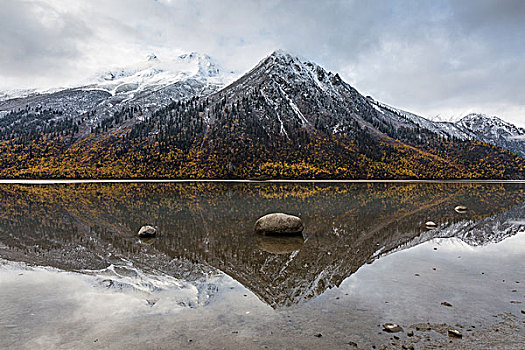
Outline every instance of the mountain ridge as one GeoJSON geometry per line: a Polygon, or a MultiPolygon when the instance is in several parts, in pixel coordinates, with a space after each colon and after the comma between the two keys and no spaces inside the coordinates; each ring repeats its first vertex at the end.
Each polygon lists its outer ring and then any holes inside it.
{"type": "Polygon", "coordinates": [[[461,118],[455,122],[447,121],[434,121],[418,115],[378,102],[368,95],[368,99],[381,110],[386,110],[397,114],[416,123],[420,126],[446,137],[459,138],[463,140],[477,140],[498,146],[507,149],[525,159],[525,130],[503,120],[496,116],[490,116],[479,113],[471,113],[461,118]]]}
{"type": "MultiPolygon", "coordinates": [[[[61,110],[60,102],[48,110],[34,102],[0,117],[0,136],[4,154],[22,153],[20,162],[2,159],[0,176],[45,177],[131,177],[210,178],[450,178],[524,178],[524,160],[508,151],[475,138],[471,140],[468,134],[453,124],[431,122],[422,117],[393,108],[366,97],[335,74],[314,63],[279,49],[263,59],[252,69],[229,85],[207,89],[211,83],[190,77],[160,90],[126,99],[129,91],[125,89],[115,95],[100,90],[78,91],[61,110]],[[84,100],[87,112],[75,116],[75,108],[84,100]],[[450,133],[454,127],[458,134],[450,133]]],[[[200,62],[201,58],[188,54],[180,59],[200,62]]],[[[205,64],[210,75],[217,73],[212,65],[205,64]]],[[[153,56],[151,62],[158,62],[153,56]]]]}

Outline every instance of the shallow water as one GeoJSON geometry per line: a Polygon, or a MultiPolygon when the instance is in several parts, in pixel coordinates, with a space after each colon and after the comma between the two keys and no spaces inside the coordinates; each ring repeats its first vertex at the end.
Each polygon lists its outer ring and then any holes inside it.
{"type": "MultiPolygon", "coordinates": [[[[198,183],[168,183],[0,184],[0,282],[0,348],[152,348],[348,348],[351,340],[366,349],[378,344],[401,345],[377,326],[385,322],[397,322],[407,330],[415,323],[446,323],[462,330],[465,339],[453,340],[452,346],[470,341],[468,330],[488,329],[506,317],[513,317],[509,349],[524,339],[522,311],[525,301],[525,184],[515,183],[198,183]],[[254,235],[252,226],[258,217],[277,210],[300,216],[305,224],[304,236],[282,239],[254,235]],[[141,242],[135,234],[143,224],[158,226],[158,238],[141,242]],[[430,219],[439,225],[431,231],[424,226],[430,219]],[[469,208],[465,214],[453,210],[458,204],[469,208]],[[445,300],[451,307],[441,305],[445,300]]],[[[446,336],[433,331],[424,333],[417,346],[442,341],[450,344],[446,336]]],[[[407,340],[406,332],[398,336],[407,340]]]]}

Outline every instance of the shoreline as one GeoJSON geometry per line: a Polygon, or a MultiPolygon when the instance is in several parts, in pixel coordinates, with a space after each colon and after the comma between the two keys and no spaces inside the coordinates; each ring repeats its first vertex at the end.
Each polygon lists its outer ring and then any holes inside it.
{"type": "Polygon", "coordinates": [[[397,180],[393,179],[389,180],[375,179],[339,180],[317,179],[304,180],[282,179],[263,180],[237,179],[0,179],[0,184],[34,184],[38,185],[45,184],[66,184],[89,183],[193,183],[197,182],[212,183],[440,183],[461,184],[465,183],[486,184],[525,184],[525,180],[474,180],[464,179],[442,180],[397,180]]]}

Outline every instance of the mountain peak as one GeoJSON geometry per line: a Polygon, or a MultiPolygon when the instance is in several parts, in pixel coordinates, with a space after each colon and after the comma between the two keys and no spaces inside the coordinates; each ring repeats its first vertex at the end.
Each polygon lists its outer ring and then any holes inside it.
{"type": "Polygon", "coordinates": [[[207,61],[211,62],[212,60],[210,56],[206,54],[200,53],[195,51],[191,51],[193,52],[183,54],[179,56],[179,60],[180,59],[188,61],[207,61]]]}
{"type": "Polygon", "coordinates": [[[158,57],[153,53],[149,54],[147,57],[147,61],[158,61],[158,57]]]}
{"type": "Polygon", "coordinates": [[[469,114],[461,118],[461,120],[466,119],[466,120],[473,119],[486,119],[501,120],[501,119],[495,116],[490,116],[486,114],[482,113],[469,113],[469,114]]]}
{"type": "Polygon", "coordinates": [[[284,58],[286,57],[297,58],[297,55],[294,55],[287,51],[282,49],[276,49],[269,55],[272,57],[284,58]]]}
{"type": "Polygon", "coordinates": [[[461,125],[467,125],[470,127],[480,128],[486,126],[486,124],[490,124],[494,127],[495,126],[511,126],[512,124],[506,122],[500,118],[496,116],[490,116],[485,114],[479,113],[470,113],[460,119],[457,123],[461,125]]]}
{"type": "Polygon", "coordinates": [[[288,64],[293,63],[303,64],[308,63],[313,64],[313,63],[297,55],[291,53],[282,49],[278,49],[274,51],[267,57],[267,60],[270,60],[276,63],[288,64]]]}
{"type": "Polygon", "coordinates": [[[521,157],[525,157],[525,130],[503,120],[498,117],[475,113],[471,113],[460,119],[457,123],[457,125],[474,133],[477,139],[503,147],[508,149],[521,157]]]}

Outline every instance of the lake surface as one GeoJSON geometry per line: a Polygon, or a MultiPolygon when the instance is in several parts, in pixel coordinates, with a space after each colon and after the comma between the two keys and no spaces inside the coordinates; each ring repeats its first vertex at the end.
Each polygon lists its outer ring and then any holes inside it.
{"type": "Polygon", "coordinates": [[[336,349],[384,347],[395,348],[508,348],[523,349],[525,334],[525,183],[403,183],[399,182],[255,183],[230,182],[112,183],[1,183],[0,191],[0,349],[130,349],[238,349],[336,349]],[[301,217],[305,226],[304,235],[284,238],[256,235],[253,231],[255,220],[270,212],[284,212],[301,217]],[[136,234],[142,225],[156,226],[159,233],[156,239],[140,240],[136,234]],[[395,322],[405,330],[394,335],[383,331],[382,323],[395,322]],[[462,339],[448,337],[447,332],[452,328],[462,332],[462,339]],[[429,230],[424,224],[431,219],[438,227],[429,230]],[[469,208],[465,213],[453,210],[459,204],[469,208]]]}

